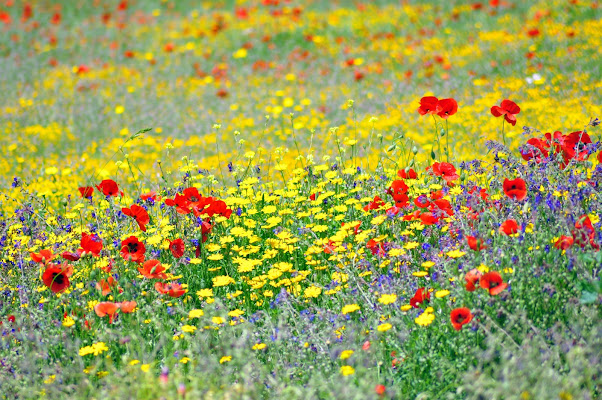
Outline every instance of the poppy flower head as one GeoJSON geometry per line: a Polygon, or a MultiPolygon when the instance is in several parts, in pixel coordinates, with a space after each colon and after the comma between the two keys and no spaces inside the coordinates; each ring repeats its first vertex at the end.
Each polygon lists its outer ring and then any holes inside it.
{"type": "Polygon", "coordinates": [[[547,141],[536,138],[532,138],[527,141],[526,145],[521,147],[521,155],[524,160],[528,161],[534,158],[536,163],[541,163],[543,160],[543,158],[547,158],[549,154],[548,150],[550,146],[547,141]]]}
{"type": "Polygon", "coordinates": [[[95,234],[89,234],[82,231],[82,237],[80,242],[81,248],[81,255],[91,254],[97,258],[100,254],[101,249],[102,251],[103,245],[102,240],[95,234]]]}
{"type": "Polygon", "coordinates": [[[397,173],[397,175],[403,179],[417,179],[417,174],[414,169],[410,168],[409,168],[406,173],[406,169],[399,170],[397,173]]]}
{"type": "Polygon", "coordinates": [[[181,284],[177,283],[171,283],[155,282],[155,288],[159,293],[168,295],[175,298],[180,297],[186,293],[186,289],[182,288],[181,284]]]}
{"type": "Polygon", "coordinates": [[[142,207],[134,203],[130,208],[122,208],[122,212],[127,216],[133,217],[141,230],[146,233],[146,226],[150,221],[149,215],[147,211],[142,207]]]}
{"type": "Polygon", "coordinates": [[[439,217],[435,216],[432,212],[425,212],[420,214],[420,218],[421,222],[425,225],[432,225],[436,224],[439,220],[439,217]]]}
{"type": "Polygon", "coordinates": [[[140,263],[144,262],[146,249],[144,243],[134,236],[130,236],[130,237],[122,241],[121,246],[121,250],[120,254],[125,260],[140,263]]]}
{"type": "Polygon", "coordinates": [[[96,283],[96,288],[101,291],[102,295],[105,296],[109,294],[111,292],[112,288],[117,286],[118,282],[111,276],[106,279],[107,280],[103,279],[96,283]]]}
{"type": "Polygon", "coordinates": [[[151,191],[147,193],[145,193],[140,195],[140,199],[141,199],[148,202],[150,201],[154,202],[158,200],[160,200],[160,196],[157,196],[157,192],[155,191],[151,191]]]}
{"type": "Polygon", "coordinates": [[[71,261],[77,261],[81,258],[82,254],[82,249],[78,249],[76,252],[72,252],[66,251],[61,254],[61,257],[66,260],[71,261]]]}
{"type": "Polygon", "coordinates": [[[466,274],[464,278],[466,282],[466,283],[465,287],[467,291],[472,292],[476,290],[477,286],[476,286],[479,282],[480,278],[482,277],[482,273],[477,269],[476,268],[471,270],[466,274]]]}
{"type": "Polygon", "coordinates": [[[87,186],[83,187],[77,188],[80,193],[80,197],[85,198],[92,198],[94,190],[95,189],[91,186],[87,186]]]}
{"type": "Polygon", "coordinates": [[[379,196],[375,196],[372,202],[367,205],[363,208],[364,210],[365,211],[374,210],[379,208],[385,205],[386,204],[379,196]]]}
{"type": "Polygon", "coordinates": [[[208,237],[211,232],[213,228],[213,225],[211,224],[209,219],[202,221],[201,225],[202,243],[205,243],[208,239],[208,237]]]}
{"type": "Polygon", "coordinates": [[[165,269],[157,259],[153,259],[147,261],[143,263],[142,267],[139,267],[138,270],[145,278],[150,279],[166,279],[166,274],[164,273],[165,269]]]}
{"type": "Polygon", "coordinates": [[[103,193],[106,197],[116,196],[121,193],[122,194],[119,190],[119,188],[116,182],[110,179],[107,179],[102,181],[99,185],[96,185],[96,188],[103,193]]]}
{"type": "Polygon", "coordinates": [[[463,307],[461,308],[457,308],[453,310],[450,315],[451,323],[455,330],[460,331],[463,325],[467,324],[472,320],[473,316],[469,308],[463,307]]]}
{"type": "Polygon", "coordinates": [[[517,233],[519,228],[517,221],[513,219],[508,219],[502,223],[499,229],[499,232],[507,235],[511,235],[517,233]]]}
{"type": "Polygon", "coordinates": [[[509,198],[514,199],[521,201],[525,199],[527,195],[527,191],[526,184],[524,180],[520,178],[515,178],[517,179],[511,180],[505,179],[503,183],[503,188],[504,192],[509,198]]]}
{"type": "Polygon", "coordinates": [[[517,121],[516,115],[520,113],[520,107],[510,100],[507,99],[502,101],[500,106],[492,106],[491,111],[492,115],[496,117],[504,116],[505,120],[512,125],[515,126],[517,121]]]}
{"type": "Polygon", "coordinates": [[[573,237],[563,235],[555,242],[554,247],[558,249],[565,250],[569,248],[573,245],[574,241],[573,237]]]}
{"type": "Polygon", "coordinates": [[[124,301],[120,303],[116,303],[118,304],[121,311],[122,312],[127,314],[128,313],[132,313],[135,309],[137,305],[137,301],[124,301]]]}
{"type": "Polygon", "coordinates": [[[422,287],[417,290],[415,294],[410,300],[410,305],[415,308],[419,308],[421,304],[426,303],[424,302],[428,303],[430,299],[430,292],[424,287],[422,287]]]}
{"type": "Polygon", "coordinates": [[[31,252],[30,255],[33,261],[37,263],[45,264],[51,261],[56,257],[52,252],[52,250],[44,249],[39,252],[40,253],[35,253],[31,252]]]}
{"type": "Polygon", "coordinates": [[[420,106],[418,109],[419,115],[433,114],[437,113],[437,109],[438,101],[437,97],[431,96],[425,96],[427,97],[422,97],[420,101],[420,106]]]}
{"type": "Polygon", "coordinates": [[[480,251],[487,248],[488,247],[483,244],[483,239],[477,239],[476,237],[472,236],[467,236],[467,241],[468,245],[472,250],[476,251],[480,251]]]}
{"type": "Polygon", "coordinates": [[[446,119],[456,113],[458,109],[458,105],[456,101],[452,98],[444,99],[438,101],[436,109],[437,115],[442,118],[446,119]]]}
{"type": "Polygon", "coordinates": [[[483,275],[480,279],[480,284],[481,288],[488,290],[490,295],[494,296],[500,293],[508,287],[508,284],[503,282],[501,275],[497,271],[492,271],[483,275]]]}
{"type": "Polygon", "coordinates": [[[49,287],[53,293],[61,293],[65,291],[70,285],[69,277],[71,276],[73,271],[71,267],[66,264],[61,265],[55,264],[50,264],[44,272],[42,276],[42,280],[45,286],[49,287]]]}
{"type": "Polygon", "coordinates": [[[112,323],[114,317],[117,313],[119,309],[119,304],[111,302],[100,302],[95,305],[94,310],[98,317],[102,317],[109,316],[109,323],[112,323]]]}
{"type": "Polygon", "coordinates": [[[408,193],[409,188],[405,183],[404,181],[400,180],[395,180],[388,189],[387,191],[390,195],[394,197],[398,195],[404,195],[408,193]]]}
{"type": "Polygon", "coordinates": [[[584,161],[588,158],[590,154],[587,147],[592,143],[591,137],[584,131],[577,131],[566,135],[564,151],[571,159],[575,158],[579,161],[584,161]]]}
{"type": "Polygon", "coordinates": [[[174,257],[179,259],[180,258],[184,255],[185,247],[184,241],[180,238],[170,241],[169,248],[171,252],[174,257]]]}
{"type": "Polygon", "coordinates": [[[453,164],[445,162],[440,163],[436,162],[431,166],[427,168],[433,175],[441,177],[446,181],[449,186],[453,185],[453,181],[458,179],[459,177],[453,164]]]}
{"type": "Polygon", "coordinates": [[[572,230],[573,243],[578,245],[583,248],[589,244],[593,248],[598,250],[600,246],[595,242],[596,233],[590,219],[587,215],[582,215],[575,224],[575,229],[572,230]]]}

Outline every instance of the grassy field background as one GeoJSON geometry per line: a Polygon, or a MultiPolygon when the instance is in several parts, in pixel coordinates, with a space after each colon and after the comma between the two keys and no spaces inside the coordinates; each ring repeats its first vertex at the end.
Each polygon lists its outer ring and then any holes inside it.
{"type": "Polygon", "coordinates": [[[596,1],[261,1],[0,1],[0,275],[2,336],[0,390],[2,398],[354,398],[596,399],[602,394],[600,302],[600,217],[599,118],[602,114],[602,86],[599,51],[602,41],[602,6],[596,1]],[[520,157],[526,140],[554,132],[585,131],[572,149],[547,139],[545,161],[520,157]],[[166,276],[149,278],[139,264],[123,255],[124,242],[134,235],[146,246],[145,261],[157,260],[166,267],[166,276]],[[509,288],[493,295],[482,287],[472,293],[465,288],[468,271],[498,272],[509,288]],[[193,186],[224,212],[178,209],[167,202],[193,186]],[[459,111],[446,119],[416,112],[424,95],[456,99],[459,111]],[[60,262],[73,268],[67,289],[55,294],[43,273],[60,262]],[[490,108],[509,98],[521,107],[514,127],[491,115],[490,108]],[[82,233],[103,244],[102,250],[67,262],[62,254],[87,248],[82,233]],[[98,304],[136,301],[134,310],[120,309],[110,321],[99,313],[98,304]],[[150,215],[144,232],[122,209],[138,204],[150,215]],[[433,172],[431,164],[446,161],[454,165],[458,175],[449,182],[433,172]],[[452,310],[468,307],[472,318],[458,331],[449,323],[452,310]],[[527,197],[509,195],[504,179],[522,179],[527,197]],[[124,193],[113,197],[94,185],[113,179],[124,193]],[[408,201],[399,201],[390,189],[401,181],[408,201]],[[171,249],[176,238],[186,244],[183,256],[171,249]],[[93,186],[93,198],[82,198],[77,188],[93,186]],[[483,247],[472,248],[466,237],[481,239],[483,247]],[[518,222],[515,231],[503,233],[508,220],[518,222]],[[162,292],[155,283],[183,285],[162,292]],[[419,179],[401,178],[412,167],[419,179]],[[414,304],[421,288],[430,296],[414,304]],[[50,249],[53,259],[35,256],[50,249]]]}

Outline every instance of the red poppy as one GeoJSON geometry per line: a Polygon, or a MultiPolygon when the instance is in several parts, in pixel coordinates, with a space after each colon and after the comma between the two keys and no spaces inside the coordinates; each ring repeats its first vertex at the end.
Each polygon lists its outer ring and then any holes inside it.
{"type": "Polygon", "coordinates": [[[457,112],[458,106],[457,102],[452,98],[444,99],[438,101],[436,109],[437,115],[442,118],[445,119],[453,115],[457,112]]]}
{"type": "Polygon", "coordinates": [[[155,282],[155,288],[159,293],[163,294],[167,294],[171,297],[175,298],[180,297],[186,293],[186,289],[182,288],[181,284],[177,283],[169,283],[155,282]]]}
{"type": "Polygon", "coordinates": [[[119,305],[120,310],[124,313],[132,313],[136,307],[137,306],[137,302],[135,301],[124,301],[120,303],[116,303],[119,305]]]}
{"type": "Polygon", "coordinates": [[[57,256],[52,253],[52,251],[47,249],[42,249],[39,253],[35,253],[31,252],[30,255],[33,261],[39,263],[45,264],[48,262],[53,260],[53,259],[57,256]]]}
{"type": "Polygon", "coordinates": [[[476,237],[472,236],[467,236],[467,241],[468,245],[472,250],[476,251],[480,251],[487,248],[488,247],[483,244],[483,239],[477,239],[476,237]]]}
{"type": "Polygon", "coordinates": [[[169,248],[172,254],[175,258],[181,258],[184,254],[185,249],[185,245],[184,241],[180,238],[170,241],[169,248]]]}
{"type": "Polygon", "coordinates": [[[526,145],[521,147],[521,155],[524,160],[528,161],[535,158],[536,163],[542,162],[542,159],[548,157],[549,153],[548,150],[550,146],[545,140],[534,138],[528,140],[526,145]]]}
{"type": "Polygon", "coordinates": [[[573,245],[574,241],[573,237],[563,235],[555,242],[554,247],[558,249],[565,250],[569,248],[573,245]]]}
{"type": "Polygon", "coordinates": [[[75,253],[66,251],[61,254],[62,258],[69,261],[77,261],[81,258],[82,252],[81,248],[80,250],[79,248],[75,253]]]}
{"type": "Polygon", "coordinates": [[[121,242],[121,250],[120,254],[125,260],[132,261],[138,263],[144,262],[145,256],[145,245],[136,236],[131,236],[121,242]]]}
{"type": "Polygon", "coordinates": [[[94,188],[90,186],[84,186],[86,187],[82,187],[78,188],[78,189],[80,193],[80,197],[85,198],[90,198],[93,196],[94,188]]]}
{"type": "Polygon", "coordinates": [[[503,282],[501,275],[497,271],[492,271],[483,275],[480,279],[480,287],[489,291],[489,294],[493,296],[499,294],[508,287],[508,284],[503,282]]]}
{"type": "Polygon", "coordinates": [[[124,194],[118,190],[120,189],[119,188],[116,182],[110,179],[107,179],[102,181],[99,185],[96,185],[96,188],[100,191],[106,196],[116,196],[119,194],[124,194]]]}
{"type": "Polygon", "coordinates": [[[150,221],[149,215],[147,211],[142,207],[134,203],[130,208],[122,208],[122,212],[126,215],[134,218],[136,222],[142,231],[146,233],[146,226],[150,221]]]}
{"type": "Polygon", "coordinates": [[[460,331],[463,325],[468,324],[472,320],[473,316],[469,308],[463,307],[461,308],[457,308],[452,311],[450,315],[451,323],[455,330],[460,331]]]}
{"type": "Polygon", "coordinates": [[[410,168],[407,171],[404,169],[398,171],[397,174],[397,175],[403,179],[417,179],[417,174],[414,169],[410,168]]]}
{"type": "Polygon", "coordinates": [[[386,387],[384,385],[380,384],[379,384],[375,386],[375,391],[377,395],[382,396],[384,395],[386,391],[386,387]]]}
{"type": "Polygon", "coordinates": [[[595,230],[591,222],[591,221],[587,215],[582,215],[579,219],[575,224],[575,228],[572,232],[574,243],[578,245],[583,248],[589,244],[595,249],[599,249],[600,246],[595,242],[595,230]]]}
{"type": "Polygon", "coordinates": [[[520,113],[520,107],[513,102],[507,99],[502,101],[500,106],[494,106],[490,109],[493,116],[498,117],[504,115],[505,120],[512,125],[515,126],[517,121],[516,115],[520,113]]]}
{"type": "Polygon", "coordinates": [[[382,242],[378,242],[373,239],[371,239],[367,242],[366,247],[371,251],[372,255],[384,256],[386,255],[386,251],[385,250],[384,245],[382,242]]]}
{"type": "Polygon", "coordinates": [[[95,234],[91,235],[82,231],[82,236],[80,244],[81,244],[81,254],[83,255],[87,254],[91,254],[96,257],[100,255],[100,251],[102,250],[103,246],[102,240],[95,234]]]}
{"type": "Polygon", "coordinates": [[[142,200],[146,201],[153,200],[151,201],[156,201],[161,198],[157,196],[157,192],[156,191],[152,191],[144,194],[141,194],[140,197],[142,200]]]}
{"type": "Polygon", "coordinates": [[[142,267],[138,267],[138,271],[146,278],[151,279],[166,279],[166,274],[164,273],[165,269],[158,260],[154,259],[153,260],[149,260],[143,263],[142,267]]]}
{"type": "Polygon", "coordinates": [[[450,163],[444,162],[440,163],[436,162],[433,165],[427,168],[433,175],[442,177],[446,181],[449,186],[453,185],[453,181],[458,179],[459,177],[454,166],[450,163]]]}
{"type": "Polygon", "coordinates": [[[27,3],[25,3],[23,8],[22,21],[24,22],[32,18],[33,14],[33,9],[31,5],[27,3]]]}
{"type": "Polygon", "coordinates": [[[466,282],[466,283],[465,287],[467,291],[472,292],[476,290],[476,286],[482,276],[482,274],[477,268],[471,270],[466,274],[464,278],[466,282]]]}
{"type": "Polygon", "coordinates": [[[61,20],[61,14],[59,12],[55,12],[57,13],[53,14],[52,18],[50,22],[53,24],[57,25],[60,24],[61,20]]]}
{"type": "Polygon", "coordinates": [[[590,137],[585,131],[577,131],[569,134],[565,136],[565,145],[563,149],[565,155],[565,159],[568,155],[571,159],[575,158],[579,161],[583,161],[587,159],[590,154],[586,146],[593,143],[590,137]]]}
{"type": "Polygon", "coordinates": [[[394,180],[386,192],[393,197],[397,207],[404,207],[408,204],[409,200],[407,193],[409,189],[405,182],[401,180],[394,180]]]}
{"type": "Polygon", "coordinates": [[[395,180],[395,182],[394,180],[389,188],[388,187],[387,193],[394,197],[397,195],[407,194],[409,188],[405,183],[404,181],[400,180],[395,180]]]}
{"type": "Polygon", "coordinates": [[[324,253],[329,254],[333,254],[335,250],[335,242],[334,242],[331,240],[329,240],[329,242],[323,246],[323,249],[324,253]]]}
{"type": "Polygon", "coordinates": [[[202,243],[205,243],[208,239],[208,237],[211,232],[213,228],[213,225],[208,221],[210,220],[206,220],[201,223],[201,225],[202,243]]]}
{"type": "Polygon", "coordinates": [[[119,309],[119,304],[111,302],[100,302],[95,305],[94,310],[97,316],[101,317],[109,316],[109,323],[112,323],[114,317],[117,313],[119,309]]]}
{"type": "Polygon", "coordinates": [[[430,200],[429,199],[426,195],[421,195],[414,199],[414,203],[417,207],[422,208],[428,208],[431,204],[430,200]]]}
{"type": "Polygon", "coordinates": [[[59,265],[57,264],[50,264],[46,269],[43,274],[42,279],[44,285],[50,288],[52,292],[56,293],[60,293],[66,290],[70,285],[69,277],[72,275],[73,271],[72,267],[71,267],[66,264],[59,265]]]}
{"type": "Polygon", "coordinates": [[[415,308],[419,308],[422,303],[428,303],[430,299],[430,292],[424,287],[422,287],[417,290],[415,294],[410,300],[410,305],[415,308]]]}
{"type": "Polygon", "coordinates": [[[433,201],[432,201],[429,207],[432,212],[435,212],[443,217],[447,217],[455,215],[454,214],[454,212],[450,202],[448,200],[444,199],[437,199],[433,201]]]}
{"type": "Polygon", "coordinates": [[[223,216],[227,218],[230,218],[232,210],[228,208],[226,204],[223,200],[218,200],[211,197],[204,199],[208,202],[208,206],[203,205],[203,207],[197,206],[192,209],[197,217],[201,214],[206,214],[210,217],[217,215],[223,216]]]}
{"type": "Polygon", "coordinates": [[[386,204],[379,196],[375,196],[372,202],[367,205],[363,208],[364,210],[365,211],[374,210],[379,208],[385,205],[386,204]]]}
{"type": "Polygon", "coordinates": [[[513,219],[508,219],[502,223],[499,229],[499,232],[507,235],[511,235],[517,233],[519,228],[517,221],[513,219]]]}
{"type": "Polygon", "coordinates": [[[437,113],[437,109],[438,101],[437,97],[431,96],[427,96],[420,99],[420,106],[418,109],[419,115],[433,114],[437,113]]]}
{"type": "Polygon", "coordinates": [[[211,198],[205,198],[199,194],[198,189],[194,187],[190,187],[185,189],[184,189],[182,193],[178,193],[173,199],[166,199],[165,204],[169,206],[175,206],[178,213],[185,214],[191,213],[196,206],[198,212],[200,212],[209,202],[211,198]]]}
{"type": "Polygon", "coordinates": [[[526,184],[524,180],[520,178],[515,178],[517,179],[511,180],[505,179],[503,183],[503,188],[504,192],[509,198],[514,199],[521,201],[525,199],[527,195],[527,191],[526,184]]]}
{"type": "Polygon", "coordinates": [[[117,286],[118,282],[114,279],[115,278],[111,276],[106,279],[107,280],[103,279],[96,283],[96,288],[101,291],[103,296],[107,295],[111,292],[112,288],[117,286]]]}
{"type": "Polygon", "coordinates": [[[439,220],[439,217],[435,216],[432,212],[425,212],[421,214],[420,213],[420,218],[421,222],[425,225],[432,225],[436,224],[439,220]]]}

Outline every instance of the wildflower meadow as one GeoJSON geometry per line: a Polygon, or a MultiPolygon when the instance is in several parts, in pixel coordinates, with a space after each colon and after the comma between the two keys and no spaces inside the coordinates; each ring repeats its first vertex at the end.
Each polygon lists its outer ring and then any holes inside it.
{"type": "Polygon", "coordinates": [[[602,130],[602,4],[597,0],[373,0],[214,0],[0,0],[0,399],[602,399],[602,130]]]}

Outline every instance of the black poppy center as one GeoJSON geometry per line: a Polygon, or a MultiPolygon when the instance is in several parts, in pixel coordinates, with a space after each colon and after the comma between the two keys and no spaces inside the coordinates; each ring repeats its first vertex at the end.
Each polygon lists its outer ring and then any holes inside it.
{"type": "Polygon", "coordinates": [[[128,249],[130,253],[136,253],[138,250],[138,243],[128,243],[128,249]]]}
{"type": "Polygon", "coordinates": [[[198,200],[198,198],[194,196],[192,196],[191,198],[190,196],[190,201],[193,202],[197,202],[198,200]]]}
{"type": "Polygon", "coordinates": [[[64,278],[65,278],[63,274],[55,273],[53,275],[53,282],[57,284],[62,285],[64,282],[64,278]]]}
{"type": "Polygon", "coordinates": [[[489,285],[492,289],[498,286],[499,284],[499,283],[494,281],[490,281],[490,285],[489,285]]]}

